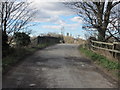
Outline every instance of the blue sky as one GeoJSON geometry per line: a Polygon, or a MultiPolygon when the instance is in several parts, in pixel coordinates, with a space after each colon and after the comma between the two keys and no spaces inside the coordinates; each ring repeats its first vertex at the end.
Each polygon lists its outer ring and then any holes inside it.
{"type": "Polygon", "coordinates": [[[65,36],[67,32],[68,33],[72,34],[72,36],[77,37],[79,34],[81,38],[84,38],[84,35],[85,31],[83,30],[82,29],[83,20],[78,16],[77,16],[75,12],[73,12],[73,10],[65,6],[63,3],[59,2],[43,2],[36,0],[34,0],[31,6],[32,8],[36,8],[38,11],[36,15],[36,17],[35,15],[32,21],[32,23],[35,23],[36,25],[32,27],[31,26],[32,31],[31,36],[37,36],[41,34],[52,33],[50,32],[55,33],[59,33],[60,35],[61,31],[61,28],[64,27],[63,31],[65,36]]]}

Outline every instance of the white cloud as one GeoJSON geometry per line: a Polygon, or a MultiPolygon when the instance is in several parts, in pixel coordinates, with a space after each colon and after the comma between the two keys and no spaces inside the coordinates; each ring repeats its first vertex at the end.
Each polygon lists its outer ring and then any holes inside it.
{"type": "Polygon", "coordinates": [[[32,8],[36,8],[37,12],[38,11],[33,21],[38,22],[59,22],[60,20],[59,21],[59,16],[64,15],[71,15],[75,13],[71,10],[71,9],[67,7],[61,2],[47,2],[43,1],[45,2],[41,2],[41,0],[29,0],[29,2],[32,2],[31,7],[32,8]]]}
{"type": "MultiPolygon", "coordinates": [[[[49,2],[47,1],[52,2],[88,2],[88,0],[38,0],[39,3],[40,2],[49,2]]],[[[99,0],[92,0],[94,1],[98,1],[99,3],[99,0]]],[[[26,0],[22,0],[20,1],[24,1],[26,0]]],[[[119,0],[114,0],[117,1],[119,0]]],[[[101,2],[102,2],[102,1],[101,0],[101,2]]],[[[36,1],[37,1],[37,0],[36,0],[36,1]]]]}
{"type": "Polygon", "coordinates": [[[45,25],[43,26],[42,27],[42,28],[53,29],[61,29],[61,26],[55,25],[45,25]]]}
{"type": "Polygon", "coordinates": [[[75,17],[68,20],[72,22],[72,21],[77,22],[73,24],[69,24],[69,22],[64,20],[59,16],[64,16],[75,15],[75,12],[70,9],[70,8],[65,6],[62,2],[42,2],[38,0],[31,0],[29,1],[33,1],[32,6],[30,7],[35,8],[39,11],[38,12],[34,19],[35,22],[42,22],[40,23],[45,22],[49,22],[52,24],[51,25],[44,25],[43,24],[42,28],[53,29],[61,29],[61,27],[63,27],[73,29],[77,28],[80,24],[82,21],[78,18],[80,17],[75,17]],[[57,25],[52,25],[53,24],[55,24],[57,25]]]}
{"type": "Polygon", "coordinates": [[[76,24],[65,24],[64,26],[68,28],[73,29],[77,28],[79,25],[79,23],[74,23],[76,24]]]}
{"type": "Polygon", "coordinates": [[[76,22],[81,23],[83,22],[81,18],[77,16],[72,18],[71,17],[71,21],[72,21],[76,22]]]}
{"type": "Polygon", "coordinates": [[[70,24],[58,25],[43,25],[42,28],[53,29],[59,29],[59,30],[63,27],[67,28],[74,29],[80,25],[77,23],[75,24],[70,24]]]}

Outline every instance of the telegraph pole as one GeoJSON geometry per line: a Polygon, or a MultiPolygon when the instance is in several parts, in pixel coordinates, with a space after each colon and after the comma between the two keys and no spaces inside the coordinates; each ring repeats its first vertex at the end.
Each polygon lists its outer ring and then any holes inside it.
{"type": "Polygon", "coordinates": [[[61,27],[61,34],[63,37],[64,31],[64,27],[61,27]]]}
{"type": "Polygon", "coordinates": [[[64,42],[63,38],[64,39],[63,37],[64,31],[64,26],[62,26],[61,29],[61,38],[62,42],[64,42]]]}

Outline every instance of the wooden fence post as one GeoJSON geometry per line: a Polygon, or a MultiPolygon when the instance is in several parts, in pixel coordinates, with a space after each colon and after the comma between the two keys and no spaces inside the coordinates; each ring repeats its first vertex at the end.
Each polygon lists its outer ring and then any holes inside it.
{"type": "Polygon", "coordinates": [[[94,48],[101,49],[101,50],[105,50],[111,52],[112,56],[117,59],[118,54],[120,54],[120,49],[119,50],[117,48],[119,47],[117,45],[119,44],[120,45],[120,42],[113,42],[114,43],[100,42],[100,41],[93,41],[92,39],[90,45],[91,46],[91,50],[95,50],[94,48]],[[111,45],[112,47],[109,48],[108,45],[111,45]],[[96,45],[96,43],[100,44],[100,45],[96,45]],[[101,46],[102,45],[102,46],[101,46]]]}
{"type": "MultiPolygon", "coordinates": [[[[116,45],[113,41],[113,48],[111,49],[115,50],[116,49],[116,45]]],[[[114,52],[112,52],[114,58],[116,58],[116,53],[114,52]]]]}
{"type": "Polygon", "coordinates": [[[92,42],[90,38],[89,45],[91,51],[92,49],[92,42]]]}

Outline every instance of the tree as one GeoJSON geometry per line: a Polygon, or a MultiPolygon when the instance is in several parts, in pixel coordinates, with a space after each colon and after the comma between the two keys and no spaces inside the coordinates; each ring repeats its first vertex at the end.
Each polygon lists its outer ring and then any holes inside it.
{"type": "Polygon", "coordinates": [[[2,57],[4,57],[8,54],[9,46],[7,42],[8,41],[8,37],[3,31],[2,34],[2,57]]]}
{"type": "Polygon", "coordinates": [[[110,39],[111,38],[117,39],[115,40],[120,42],[120,8],[119,10],[120,6],[120,5],[118,6],[113,9],[112,8],[111,15],[110,20],[111,18],[111,20],[108,26],[107,33],[106,32],[107,36],[106,40],[110,39]]]}
{"type": "MultiPolygon", "coordinates": [[[[115,13],[115,8],[119,5],[120,1],[106,0],[102,0],[102,3],[101,1],[100,3],[101,0],[98,1],[100,2],[96,2],[95,2],[91,0],[87,2],[86,2],[83,0],[83,2],[71,2],[66,4],[68,5],[77,11],[77,14],[84,19],[85,23],[84,28],[87,29],[97,30],[98,34],[98,40],[103,41],[107,40],[106,39],[106,33],[108,32],[111,38],[111,34],[113,36],[115,35],[111,33],[111,32],[115,32],[118,31],[116,22],[118,22],[119,21],[117,15],[117,10],[115,13]],[[110,24],[114,25],[111,27],[114,28],[117,28],[113,31],[113,29],[112,30],[112,31],[110,30],[112,29],[108,28],[112,26],[110,24]]],[[[118,40],[117,37],[116,39],[118,40]]],[[[117,33],[118,35],[118,32],[117,33]]]]}
{"type": "Polygon", "coordinates": [[[21,33],[22,32],[18,32],[14,34],[14,39],[16,43],[16,46],[20,47],[27,46],[29,45],[31,41],[30,40],[30,36],[27,34],[23,32],[21,33]]]}
{"type": "Polygon", "coordinates": [[[3,55],[7,54],[3,52],[5,51],[6,52],[10,51],[9,50],[9,44],[11,44],[11,42],[13,39],[14,32],[15,33],[19,31],[24,31],[27,27],[28,29],[29,23],[29,21],[31,21],[34,14],[35,14],[35,10],[30,8],[30,3],[17,1],[18,0],[14,0],[11,2],[10,0],[6,0],[1,2],[0,0],[0,28],[2,31],[2,47],[3,55]],[[8,36],[9,36],[13,37],[8,41],[8,36]]]}
{"type": "Polygon", "coordinates": [[[67,33],[67,36],[69,36],[69,33],[67,33]]]}
{"type": "MultiPolygon", "coordinates": [[[[35,14],[35,10],[30,8],[30,3],[24,2],[20,2],[16,0],[12,1],[12,2],[8,0],[4,1],[6,2],[0,2],[0,17],[1,19],[0,26],[2,30],[2,34],[3,33],[8,36],[9,35],[13,36],[14,33],[20,31],[24,30],[30,25],[28,24],[30,20],[31,21],[34,14],[35,14]]],[[[10,44],[13,38],[11,38],[11,40],[9,41],[9,45],[10,44]]],[[[8,42],[7,40],[6,42],[8,42]]]]}

